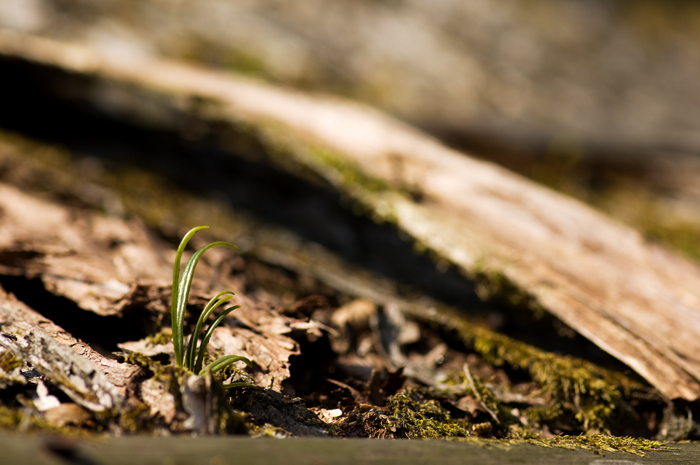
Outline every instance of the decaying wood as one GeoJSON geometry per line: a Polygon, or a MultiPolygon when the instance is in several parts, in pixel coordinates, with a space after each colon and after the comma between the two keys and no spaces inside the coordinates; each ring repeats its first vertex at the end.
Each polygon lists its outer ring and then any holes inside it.
{"type": "Polygon", "coordinates": [[[95,365],[69,348],[59,343],[50,335],[45,332],[40,328],[36,327],[31,329],[25,338],[15,341],[4,335],[0,335],[0,345],[6,349],[12,351],[17,358],[33,366],[37,371],[48,379],[56,382],[57,386],[76,403],[92,411],[117,410],[122,406],[124,399],[119,393],[117,389],[95,365]]]}
{"type": "Polygon", "coordinates": [[[128,63],[75,46],[4,32],[0,36],[0,56],[43,68],[61,69],[76,77],[89,78],[91,85],[72,89],[72,97],[90,101],[101,98],[126,117],[162,126],[174,126],[178,116],[195,110],[204,121],[226,121],[232,129],[242,125],[256,130],[259,138],[277,150],[270,161],[288,170],[311,172],[363,204],[375,218],[391,221],[421,244],[475,277],[504,277],[520,292],[638,372],[669,398],[697,399],[700,394],[700,268],[647,241],[636,232],[575,201],[527,181],[500,168],[449,149],[409,127],[366,108],[334,100],[300,94],[214,72],[151,59],[128,63]]]}
{"type": "MultiPolygon", "coordinates": [[[[47,289],[74,302],[83,309],[103,316],[121,315],[125,307],[139,302],[162,317],[169,312],[168,305],[172,275],[171,261],[175,251],[168,250],[138,222],[129,223],[94,212],[72,209],[29,195],[9,186],[0,184],[0,206],[3,216],[0,226],[0,266],[4,274],[24,274],[41,278],[47,289]]],[[[209,346],[216,353],[242,355],[256,362],[257,368],[253,376],[260,386],[280,391],[284,380],[290,376],[289,357],[299,353],[298,344],[286,335],[296,329],[318,333],[321,329],[317,325],[281,315],[266,305],[254,302],[241,292],[239,284],[226,277],[212,281],[218,261],[226,258],[214,250],[205,254],[198,267],[193,286],[192,299],[206,300],[220,289],[232,289],[236,294],[231,302],[241,306],[214,333],[209,346]]],[[[9,296],[0,295],[4,332],[18,336],[31,335],[34,327],[40,327],[64,344],[72,346],[96,364],[114,372],[112,381],[123,389],[132,372],[123,373],[116,361],[101,356],[56,325],[9,296]]],[[[172,352],[172,345],[153,345],[145,340],[138,343],[128,343],[125,339],[122,348],[151,354],[172,352]]]]}
{"type": "Polygon", "coordinates": [[[2,331],[0,335],[0,346],[12,352],[15,357],[31,366],[47,379],[52,381],[76,403],[92,411],[116,410],[123,406],[126,386],[131,376],[137,371],[136,367],[104,357],[56,325],[0,289],[0,317],[2,321],[2,331]]]}
{"type": "Polygon", "coordinates": [[[23,194],[16,189],[8,186],[0,186],[0,205],[5,220],[0,223],[0,248],[4,254],[1,266],[4,274],[15,274],[20,272],[29,276],[39,276],[47,288],[78,303],[80,307],[104,316],[119,314],[125,305],[131,301],[137,290],[134,286],[168,288],[170,283],[167,277],[170,272],[162,250],[155,249],[144,229],[107,216],[79,214],[64,207],[23,194]],[[89,236],[84,235],[85,230],[92,231],[89,236]]]}
{"type": "MultiPolygon", "coordinates": [[[[22,339],[28,338],[30,333],[40,331],[40,337],[35,334],[30,337],[34,339],[48,335],[57,343],[70,348],[77,354],[93,364],[95,370],[99,370],[114,387],[104,388],[109,392],[115,388],[118,397],[124,397],[128,381],[138,368],[106,357],[94,351],[90,346],[75,338],[61,327],[50,321],[12,296],[0,289],[0,329],[2,333],[22,339]]],[[[30,354],[15,342],[11,342],[14,348],[24,355],[20,358],[29,362],[30,354]]],[[[63,363],[65,364],[74,359],[72,355],[63,363]]],[[[48,343],[53,347],[53,343],[48,343]]]]}

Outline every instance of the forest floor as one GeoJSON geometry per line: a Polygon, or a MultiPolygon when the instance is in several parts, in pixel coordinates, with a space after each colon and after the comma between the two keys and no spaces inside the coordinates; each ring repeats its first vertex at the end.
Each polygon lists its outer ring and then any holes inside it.
{"type": "MultiPolygon", "coordinates": [[[[206,115],[211,102],[194,100],[173,118],[181,95],[162,95],[128,83],[108,88],[120,75],[98,77],[4,51],[0,65],[9,84],[0,90],[8,106],[0,114],[0,430],[0,444],[21,463],[28,454],[43,462],[114,463],[130,461],[129,449],[142,461],[206,459],[213,463],[226,463],[235,449],[236,461],[280,457],[291,463],[366,459],[424,464],[439,455],[448,462],[467,452],[485,463],[599,463],[600,454],[623,463],[694,463],[698,444],[679,444],[700,437],[699,402],[674,399],[535,302],[534,296],[499,273],[470,273],[352,197],[353,186],[340,188],[317,176],[286,169],[279,153],[244,123],[220,134],[221,146],[211,145],[212,133],[229,123],[206,115]],[[209,298],[224,290],[232,290],[235,308],[211,334],[205,364],[221,356],[244,356],[251,364],[240,361],[213,375],[176,367],[171,312],[173,264],[180,238],[198,224],[212,226],[193,237],[184,259],[211,241],[229,241],[241,249],[209,249],[198,264],[184,318],[184,334],[190,335],[209,298]],[[175,127],[141,125],[144,114],[175,122],[175,127]],[[448,441],[340,441],[336,439],[439,439],[448,441]],[[103,95],[76,84],[94,78],[103,95]],[[125,116],[114,109],[126,101],[134,113],[125,116]],[[268,444],[263,438],[303,438],[268,444]]],[[[580,199],[639,229],[653,246],[659,241],[697,260],[700,225],[694,215],[700,166],[693,156],[679,155],[672,160],[582,157],[566,150],[530,157],[497,150],[481,154],[543,184],[580,199]]],[[[422,205],[424,193],[415,182],[399,192],[416,205],[422,205]]],[[[374,180],[349,171],[359,185],[374,180]]]]}

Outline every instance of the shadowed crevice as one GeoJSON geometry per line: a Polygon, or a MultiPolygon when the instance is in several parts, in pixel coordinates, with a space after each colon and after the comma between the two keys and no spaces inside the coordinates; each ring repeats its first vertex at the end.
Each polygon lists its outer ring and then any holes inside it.
{"type": "Polygon", "coordinates": [[[49,320],[61,327],[75,337],[90,345],[94,350],[107,357],[114,358],[111,353],[119,350],[117,343],[140,339],[149,334],[149,323],[145,316],[147,312],[139,312],[127,311],[123,317],[113,316],[101,316],[81,308],[72,301],[64,297],[55,295],[48,291],[39,278],[28,279],[21,276],[0,276],[0,285],[8,292],[14,294],[16,298],[49,320]]]}

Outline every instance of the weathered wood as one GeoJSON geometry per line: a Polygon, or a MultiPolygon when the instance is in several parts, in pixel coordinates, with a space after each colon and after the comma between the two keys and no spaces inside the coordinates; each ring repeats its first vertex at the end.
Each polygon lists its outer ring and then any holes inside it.
{"type": "Polygon", "coordinates": [[[284,168],[314,174],[360,202],[376,219],[391,221],[425,247],[475,277],[505,281],[642,375],[669,398],[697,399],[700,394],[700,268],[647,241],[636,232],[575,201],[523,179],[500,168],[449,149],[413,129],[369,109],[335,100],[309,96],[241,79],[234,76],[151,59],[127,63],[80,47],[4,32],[0,36],[0,57],[21,61],[32,66],[64,70],[72,76],[90,80],[91,86],[73,90],[73,97],[88,101],[110,102],[111,110],[150,124],[173,127],[179,115],[195,113],[205,121],[216,121],[234,129],[244,125],[270,148],[270,161],[284,168]]]}
{"type": "Polygon", "coordinates": [[[643,457],[621,452],[599,454],[584,450],[570,450],[559,448],[545,448],[524,444],[508,447],[441,441],[412,441],[408,440],[380,441],[365,439],[286,439],[227,437],[206,437],[198,438],[133,436],[91,440],[66,438],[21,436],[5,433],[0,436],[0,446],[3,451],[3,464],[10,465],[30,463],[45,464],[62,464],[69,460],[73,462],[110,465],[139,463],[144,464],[161,464],[165,463],[194,464],[208,463],[253,465],[258,464],[283,463],[290,465],[316,463],[353,464],[456,464],[473,463],[493,465],[523,464],[622,465],[665,464],[688,465],[697,463],[700,459],[700,446],[696,444],[680,444],[667,451],[650,451],[643,457]]]}
{"type": "Polygon", "coordinates": [[[123,406],[124,399],[117,389],[95,365],[55,339],[40,328],[36,327],[31,329],[25,338],[15,341],[0,333],[0,345],[6,349],[12,351],[17,358],[34,366],[37,371],[48,379],[56,382],[59,388],[76,403],[90,410],[98,412],[106,410],[116,410],[123,406]]]}
{"type": "Polygon", "coordinates": [[[35,328],[40,328],[44,333],[49,335],[58,343],[71,348],[74,352],[92,362],[115,387],[120,396],[124,396],[129,378],[137,371],[137,367],[119,362],[113,359],[105,357],[92,349],[89,345],[77,339],[58,325],[46,319],[40,314],[19,301],[13,295],[9,295],[0,287],[0,321],[2,333],[9,334],[18,337],[25,337],[35,328]]]}

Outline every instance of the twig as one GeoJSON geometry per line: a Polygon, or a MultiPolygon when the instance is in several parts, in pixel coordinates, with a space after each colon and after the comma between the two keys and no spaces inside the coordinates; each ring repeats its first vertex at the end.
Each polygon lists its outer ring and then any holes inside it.
{"type": "Polygon", "coordinates": [[[484,409],[484,410],[488,412],[497,423],[500,424],[500,421],[497,415],[493,410],[489,408],[483,400],[477,388],[467,363],[464,363],[463,368],[466,378],[469,383],[470,387],[476,398],[484,409]]]}

